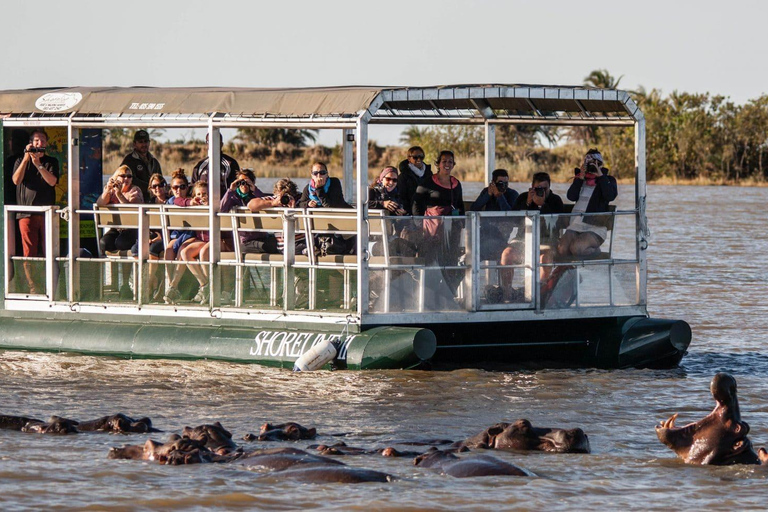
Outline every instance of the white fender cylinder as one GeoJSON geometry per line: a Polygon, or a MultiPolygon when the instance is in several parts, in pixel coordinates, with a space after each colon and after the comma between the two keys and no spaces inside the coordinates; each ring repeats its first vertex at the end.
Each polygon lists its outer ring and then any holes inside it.
{"type": "Polygon", "coordinates": [[[337,350],[329,340],[324,340],[313,346],[296,360],[292,371],[313,371],[318,369],[335,358],[337,354],[337,350]]]}

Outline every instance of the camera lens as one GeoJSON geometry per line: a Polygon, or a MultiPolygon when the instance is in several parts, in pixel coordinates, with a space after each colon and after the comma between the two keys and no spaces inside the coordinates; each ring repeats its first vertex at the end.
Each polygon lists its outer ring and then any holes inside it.
{"type": "Polygon", "coordinates": [[[280,203],[284,206],[285,206],[289,205],[291,200],[290,196],[286,195],[282,195],[280,199],[280,203]]]}
{"type": "Polygon", "coordinates": [[[545,193],[545,189],[543,188],[538,187],[534,189],[537,196],[542,197],[544,197],[545,193]]]}
{"type": "Polygon", "coordinates": [[[586,172],[589,173],[593,174],[597,174],[598,170],[596,165],[593,163],[589,163],[586,168],[586,172]]]}
{"type": "Polygon", "coordinates": [[[500,181],[502,182],[496,182],[496,186],[500,191],[504,191],[507,187],[507,182],[506,182],[500,181]]]}

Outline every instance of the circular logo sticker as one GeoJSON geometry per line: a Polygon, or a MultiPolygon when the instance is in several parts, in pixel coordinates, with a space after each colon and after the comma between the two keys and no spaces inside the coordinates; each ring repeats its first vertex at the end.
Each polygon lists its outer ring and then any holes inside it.
{"type": "Polygon", "coordinates": [[[44,112],[62,112],[71,109],[82,100],[82,94],[78,92],[73,93],[47,93],[36,100],[35,104],[36,108],[44,112]]]}

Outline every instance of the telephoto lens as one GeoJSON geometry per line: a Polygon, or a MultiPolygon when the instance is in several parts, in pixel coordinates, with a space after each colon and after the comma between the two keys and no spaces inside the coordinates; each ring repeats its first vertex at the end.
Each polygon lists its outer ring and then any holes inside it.
{"type": "Polygon", "coordinates": [[[280,198],[280,203],[284,206],[288,206],[290,203],[291,199],[289,195],[282,195],[280,198]]]}

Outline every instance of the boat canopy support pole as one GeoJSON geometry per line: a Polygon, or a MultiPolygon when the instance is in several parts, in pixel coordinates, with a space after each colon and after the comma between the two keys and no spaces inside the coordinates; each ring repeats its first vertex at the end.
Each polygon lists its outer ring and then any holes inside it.
{"type": "Polygon", "coordinates": [[[67,141],[68,155],[67,178],[68,194],[68,213],[69,217],[68,228],[68,251],[69,271],[67,277],[68,286],[67,300],[71,303],[80,301],[79,278],[79,265],[76,260],[79,255],[81,245],[80,238],[80,216],[77,212],[81,207],[79,201],[80,197],[80,153],[79,149],[80,139],[80,129],[72,126],[71,121],[67,126],[67,141]]]}
{"type": "Polygon", "coordinates": [[[355,166],[354,155],[355,130],[351,129],[343,129],[343,139],[342,144],[343,152],[342,156],[343,164],[343,190],[345,198],[350,201],[354,194],[353,182],[354,174],[354,164],[355,166]]]}
{"type": "Polygon", "coordinates": [[[485,183],[490,183],[493,170],[495,169],[496,163],[496,126],[486,121],[485,126],[485,170],[486,176],[485,183]]]}
{"type": "Polygon", "coordinates": [[[368,224],[366,220],[368,213],[367,177],[368,165],[368,123],[371,117],[370,112],[366,111],[358,119],[356,131],[357,167],[356,171],[357,189],[356,201],[357,213],[357,251],[358,265],[357,288],[357,310],[361,317],[368,312],[368,295],[369,291],[368,278],[368,261],[369,257],[368,248],[368,224]]]}
{"type": "Polygon", "coordinates": [[[635,127],[635,153],[636,175],[636,204],[637,214],[636,227],[637,231],[636,256],[638,262],[637,273],[637,304],[647,305],[647,268],[646,251],[648,242],[647,237],[648,236],[646,210],[646,139],[645,120],[643,114],[638,110],[636,114],[638,118],[635,127]]]}
{"type": "Polygon", "coordinates": [[[209,267],[210,299],[214,309],[220,305],[221,287],[221,267],[216,264],[220,259],[220,226],[218,220],[221,196],[220,188],[221,180],[221,135],[218,127],[213,124],[215,114],[209,118],[208,124],[209,192],[209,205],[208,212],[209,216],[210,238],[208,263],[209,267]]]}

